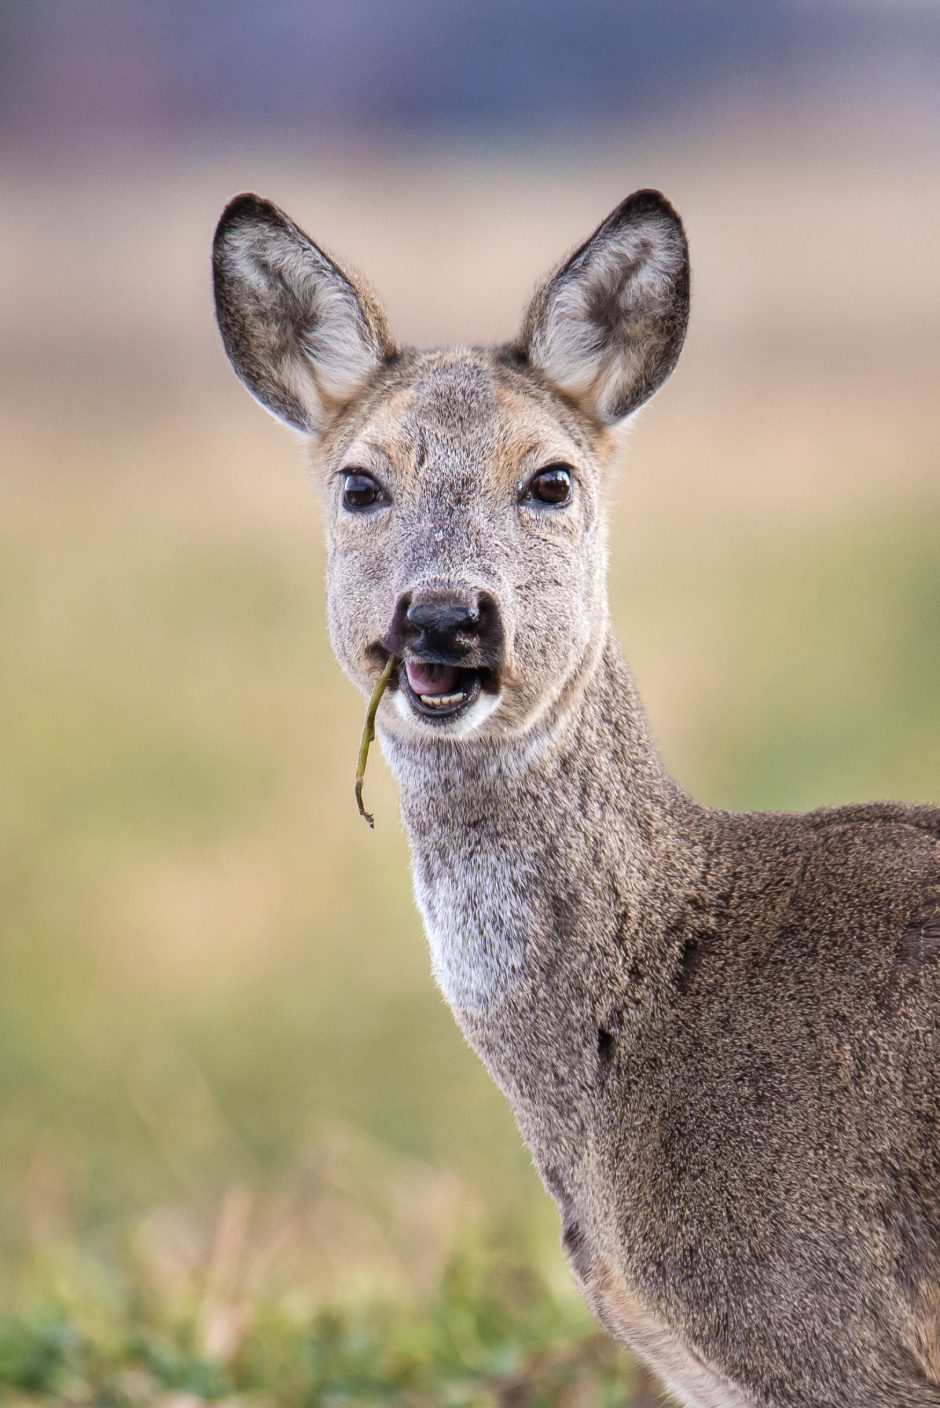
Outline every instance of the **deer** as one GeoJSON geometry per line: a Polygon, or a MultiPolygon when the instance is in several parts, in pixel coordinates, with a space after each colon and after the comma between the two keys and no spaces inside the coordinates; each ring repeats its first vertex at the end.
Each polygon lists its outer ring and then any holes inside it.
{"type": "Polygon", "coordinates": [[[562,1243],[575,1279],[600,1325],[638,1356],[686,1408],[902,1408],[940,1404],[940,807],[891,802],[827,807],[807,813],[734,813],[697,803],[666,771],[612,628],[607,589],[606,500],[625,425],[672,374],[685,338],[690,302],[690,255],[681,218],[659,191],[641,190],[627,197],[539,286],[510,344],[426,351],[397,345],[375,294],[270,201],[245,193],[229,202],[214,233],[213,272],[217,323],[233,370],[263,407],[304,436],[325,507],[329,636],[340,666],[364,695],[388,675],[375,720],[380,744],[396,783],[434,975],[465,1036],[507,1098],[541,1180],[560,1210],[562,1243]]]}

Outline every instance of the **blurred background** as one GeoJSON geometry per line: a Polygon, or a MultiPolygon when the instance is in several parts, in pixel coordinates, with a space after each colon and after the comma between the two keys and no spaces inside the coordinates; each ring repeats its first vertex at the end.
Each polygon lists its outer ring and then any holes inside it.
{"type": "Polygon", "coordinates": [[[376,753],[368,784],[376,832],[357,819],[351,786],[363,705],[332,662],[324,629],[319,511],[295,440],[251,403],[225,364],[210,312],[207,248],[223,201],[245,187],[267,194],[375,283],[403,342],[469,342],[510,336],[535,279],[635,186],[662,186],[685,216],[694,257],[693,319],[678,374],[639,420],[613,494],[613,610],[670,769],[704,802],[741,808],[800,808],[878,796],[926,801],[940,797],[940,396],[940,10],[932,0],[514,0],[271,0],[84,0],[0,2],[0,669],[2,957],[0,1024],[0,1403],[192,1408],[204,1402],[291,1408],[382,1403],[455,1408],[591,1408],[656,1401],[580,1306],[557,1247],[558,1226],[499,1097],[462,1041],[430,979],[393,788],[376,753]]]}

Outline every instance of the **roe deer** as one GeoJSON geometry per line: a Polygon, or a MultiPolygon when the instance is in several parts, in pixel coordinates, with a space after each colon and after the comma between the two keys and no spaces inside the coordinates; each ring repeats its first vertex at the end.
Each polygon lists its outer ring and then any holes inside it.
{"type": "Polygon", "coordinates": [[[662,195],[645,190],[628,197],[549,278],[530,305],[517,341],[490,349],[420,351],[397,347],[375,298],[270,202],[243,194],[225,209],[214,242],[218,326],[235,371],[266,408],[309,437],[326,505],[330,636],[343,670],[367,693],[391,657],[398,662],[378,713],[379,740],[398,785],[436,977],[464,1032],[508,1098],[543,1181],[561,1209],[564,1245],[576,1278],[601,1324],[648,1362],[689,1408],[878,1408],[940,1404],[940,808],[885,803],[796,814],[732,814],[696,804],[663,769],[610,625],[606,587],[604,484],[620,424],[662,385],[677,361],[687,322],[690,272],[682,223],[662,195]]]}

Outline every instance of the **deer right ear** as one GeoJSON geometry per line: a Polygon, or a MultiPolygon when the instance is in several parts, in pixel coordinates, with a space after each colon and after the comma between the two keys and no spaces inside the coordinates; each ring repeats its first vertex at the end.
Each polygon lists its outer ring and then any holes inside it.
{"type": "Polygon", "coordinates": [[[686,239],[679,217],[660,192],[644,190],[627,197],[549,280],[529,307],[522,335],[522,348],[530,363],[559,390],[584,406],[595,418],[610,426],[620,422],[653,394],[673,370],[684,340],[689,311],[689,266],[686,239]]]}
{"type": "Polygon", "coordinates": [[[271,412],[298,430],[321,435],[334,415],[362,390],[379,366],[396,352],[384,315],[368,291],[357,284],[274,204],[249,193],[232,199],[219,220],[212,248],[216,317],[226,351],[235,371],[251,393],[271,412]]]}

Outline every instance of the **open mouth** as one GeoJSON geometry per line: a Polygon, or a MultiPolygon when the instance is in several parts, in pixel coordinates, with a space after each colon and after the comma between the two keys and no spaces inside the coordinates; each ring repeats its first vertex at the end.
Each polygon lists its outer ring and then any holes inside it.
{"type": "Polygon", "coordinates": [[[483,687],[483,675],[490,673],[483,670],[408,658],[398,674],[403,692],[415,710],[425,717],[450,718],[464,711],[478,698],[483,687]]]}

